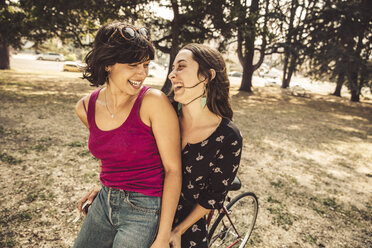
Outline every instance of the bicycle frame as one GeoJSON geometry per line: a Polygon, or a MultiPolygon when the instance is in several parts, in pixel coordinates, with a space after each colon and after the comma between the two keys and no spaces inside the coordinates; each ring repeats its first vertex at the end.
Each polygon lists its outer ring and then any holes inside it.
{"type": "MultiPolygon", "coordinates": [[[[232,244],[225,248],[231,248],[235,245],[240,241],[242,240],[242,238],[240,234],[238,232],[236,228],[229,215],[228,211],[224,205],[221,210],[225,214],[234,230],[236,234],[236,239],[232,244]]],[[[214,209],[210,211],[207,217],[207,227],[209,227],[211,221],[215,211],[214,209]]]]}

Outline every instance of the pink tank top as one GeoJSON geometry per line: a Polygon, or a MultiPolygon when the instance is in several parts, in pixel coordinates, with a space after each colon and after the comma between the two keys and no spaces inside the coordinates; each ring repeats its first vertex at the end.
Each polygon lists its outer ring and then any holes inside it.
{"type": "Polygon", "coordinates": [[[95,121],[95,104],[99,93],[101,89],[96,90],[91,94],[87,116],[88,120],[90,134],[88,144],[89,150],[96,158],[101,160],[102,166],[100,180],[104,186],[136,192],[151,196],[161,196],[163,187],[164,171],[154,135],[151,128],[144,124],[140,118],[139,112],[142,99],[149,87],[143,86],[125,122],[119,127],[115,129],[107,131],[103,131],[98,128],[95,121]]]}

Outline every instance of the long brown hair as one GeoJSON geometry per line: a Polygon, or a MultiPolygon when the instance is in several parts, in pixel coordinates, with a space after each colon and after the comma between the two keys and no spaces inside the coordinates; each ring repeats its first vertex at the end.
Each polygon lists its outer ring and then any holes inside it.
{"type": "Polygon", "coordinates": [[[214,113],[219,116],[227,118],[231,120],[233,116],[233,112],[231,106],[229,94],[230,82],[227,75],[225,62],[220,52],[208,46],[200,44],[192,43],[183,47],[181,50],[184,49],[191,51],[193,55],[193,59],[199,64],[198,75],[202,75],[208,79],[208,83],[206,85],[207,101],[207,105],[210,111],[214,113]],[[211,69],[214,69],[216,73],[215,77],[211,80],[212,76],[211,69]]]}

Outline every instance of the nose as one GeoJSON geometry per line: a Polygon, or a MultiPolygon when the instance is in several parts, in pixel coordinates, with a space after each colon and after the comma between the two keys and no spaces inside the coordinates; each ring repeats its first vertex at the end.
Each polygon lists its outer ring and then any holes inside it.
{"type": "Polygon", "coordinates": [[[148,68],[144,65],[140,66],[138,66],[137,69],[137,74],[142,75],[140,76],[144,76],[146,77],[148,72],[148,68]]]}
{"type": "Polygon", "coordinates": [[[169,73],[168,77],[170,81],[171,79],[171,82],[173,78],[174,80],[175,76],[174,70],[173,70],[169,73]]]}

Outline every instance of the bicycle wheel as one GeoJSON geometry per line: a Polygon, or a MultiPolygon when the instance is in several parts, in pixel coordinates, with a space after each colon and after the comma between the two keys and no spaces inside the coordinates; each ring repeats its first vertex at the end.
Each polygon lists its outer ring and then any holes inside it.
{"type": "Polygon", "coordinates": [[[251,192],[247,192],[240,194],[236,197],[228,204],[226,208],[228,212],[228,218],[224,212],[220,213],[210,229],[208,234],[209,246],[215,248],[219,247],[224,248],[229,247],[236,242],[236,245],[232,246],[241,248],[245,247],[253,230],[256,220],[258,212],[258,200],[255,194],[251,192]],[[231,221],[232,222],[228,221],[230,216],[231,221]],[[234,225],[238,233],[238,235],[235,230],[234,225]],[[241,239],[238,239],[240,234],[241,239]],[[232,226],[231,222],[234,224],[232,226]]]}

